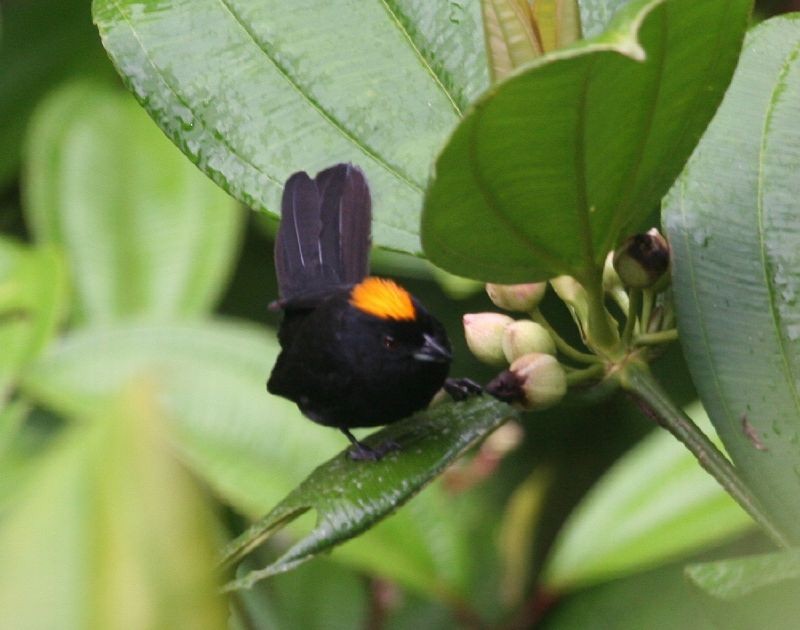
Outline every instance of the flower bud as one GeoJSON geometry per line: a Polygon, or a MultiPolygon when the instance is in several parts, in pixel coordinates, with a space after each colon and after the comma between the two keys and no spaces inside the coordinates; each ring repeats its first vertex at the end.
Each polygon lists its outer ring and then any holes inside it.
{"type": "Polygon", "coordinates": [[[529,313],[537,307],[543,298],[547,287],[547,282],[506,285],[488,283],[486,286],[486,292],[493,303],[500,308],[510,311],[529,313]]]}
{"type": "Polygon", "coordinates": [[[487,385],[486,391],[501,400],[519,405],[527,410],[540,410],[555,405],[563,398],[567,389],[566,374],[560,363],[551,354],[531,353],[521,357],[512,364],[509,369],[501,373],[487,385]]]}
{"type": "Polygon", "coordinates": [[[513,319],[503,314],[488,312],[482,313],[464,314],[463,319],[464,332],[467,344],[472,353],[481,361],[490,365],[498,366],[506,363],[502,345],[503,332],[506,326],[513,323],[513,319]]]}
{"type": "Polygon", "coordinates": [[[507,325],[503,331],[502,342],[502,349],[507,360],[510,364],[523,355],[533,353],[542,353],[556,355],[556,346],[550,334],[544,327],[537,323],[529,320],[520,320],[507,325]]]}
{"type": "Polygon", "coordinates": [[[669,267],[670,257],[670,251],[669,244],[656,228],[652,228],[648,232],[631,236],[616,250],[613,261],[614,267],[623,283],[628,287],[641,289],[651,287],[662,277],[669,267]]]}

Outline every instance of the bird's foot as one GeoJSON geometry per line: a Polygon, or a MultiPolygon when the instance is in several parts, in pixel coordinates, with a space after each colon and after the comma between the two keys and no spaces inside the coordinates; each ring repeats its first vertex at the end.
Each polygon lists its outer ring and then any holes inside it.
{"type": "Polygon", "coordinates": [[[484,390],[482,386],[471,379],[465,378],[447,378],[443,386],[444,390],[456,401],[463,401],[471,396],[483,394],[484,390]]]}
{"type": "Polygon", "coordinates": [[[387,454],[394,451],[400,450],[400,445],[393,440],[388,440],[375,447],[370,447],[356,439],[349,430],[342,428],[342,432],[348,437],[353,446],[348,451],[348,456],[351,460],[358,461],[377,461],[383,458],[387,454]]]}

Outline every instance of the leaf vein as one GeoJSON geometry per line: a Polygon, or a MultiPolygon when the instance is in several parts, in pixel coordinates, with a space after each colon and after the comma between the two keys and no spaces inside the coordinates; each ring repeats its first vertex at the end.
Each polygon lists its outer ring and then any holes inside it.
{"type": "Polygon", "coordinates": [[[422,186],[414,181],[397,167],[389,163],[387,159],[363,143],[337,118],[308,93],[304,91],[299,83],[268,49],[264,45],[252,29],[232,7],[229,0],[218,0],[219,4],[224,8],[255,45],[260,50],[282,77],[320,116],[349,142],[355,146],[367,156],[391,174],[416,191],[422,192],[422,186]]]}
{"type": "Polygon", "coordinates": [[[407,41],[427,72],[428,72],[437,86],[447,98],[456,113],[460,118],[463,114],[462,109],[456,101],[453,95],[445,85],[443,77],[438,74],[434,68],[430,60],[423,54],[422,50],[414,40],[411,33],[401,18],[402,15],[396,2],[390,2],[390,0],[379,0],[385,9],[407,41]]]}
{"type": "Polygon", "coordinates": [[[773,322],[776,340],[780,350],[782,370],[793,399],[795,408],[800,413],[800,397],[790,362],[788,357],[789,351],[786,346],[786,340],[781,333],[781,318],[779,306],[776,302],[777,292],[774,282],[773,266],[770,261],[767,252],[764,222],[764,184],[765,178],[764,169],[765,155],[767,148],[767,138],[771,121],[777,101],[777,97],[783,90],[790,65],[795,59],[800,48],[799,43],[784,59],[778,74],[778,78],[772,91],[767,109],[765,113],[758,158],[757,195],[757,210],[759,249],[764,277],[769,297],[770,314],[773,322]]]}

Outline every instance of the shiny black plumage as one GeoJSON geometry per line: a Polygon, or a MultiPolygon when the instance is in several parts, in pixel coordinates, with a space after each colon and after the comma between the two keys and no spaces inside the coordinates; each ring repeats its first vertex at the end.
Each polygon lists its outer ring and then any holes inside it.
{"type": "Polygon", "coordinates": [[[278,338],[282,349],[266,386],[270,392],[296,402],[303,413],[317,423],[341,429],[356,446],[356,455],[376,454],[354,440],[349,428],[376,426],[394,422],[424,408],[446,381],[450,362],[450,345],[443,326],[413,297],[413,318],[381,317],[362,310],[351,304],[351,291],[368,275],[371,219],[371,203],[367,182],[359,169],[349,164],[340,164],[319,173],[313,180],[305,172],[294,173],[286,182],[282,203],[282,219],[274,248],[280,295],[276,305],[285,311],[278,338]]]}

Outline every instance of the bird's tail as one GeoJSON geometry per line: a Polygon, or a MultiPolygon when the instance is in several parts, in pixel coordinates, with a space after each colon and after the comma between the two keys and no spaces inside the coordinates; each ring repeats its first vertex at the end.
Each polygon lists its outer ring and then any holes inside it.
{"type": "Polygon", "coordinates": [[[319,172],[313,180],[303,171],[292,174],[285,184],[281,211],[282,217],[275,244],[275,264],[281,298],[281,303],[301,296],[322,292],[334,286],[358,283],[368,274],[371,224],[371,200],[368,185],[361,170],[350,164],[339,164],[319,172]]]}

